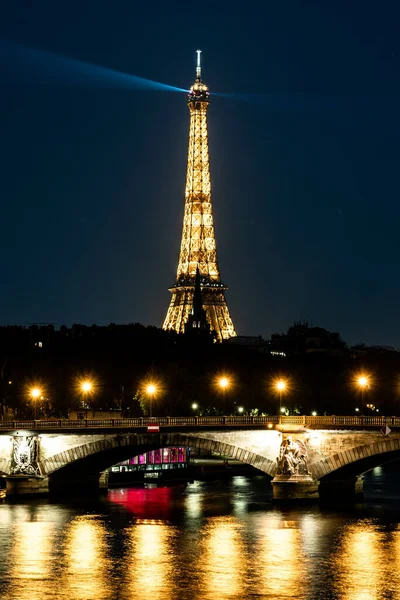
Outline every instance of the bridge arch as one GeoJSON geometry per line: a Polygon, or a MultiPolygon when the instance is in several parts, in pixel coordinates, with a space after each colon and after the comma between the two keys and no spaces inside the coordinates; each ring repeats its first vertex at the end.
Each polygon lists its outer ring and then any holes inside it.
{"type": "Polygon", "coordinates": [[[386,437],[372,443],[357,446],[350,450],[342,451],[327,457],[322,458],[321,460],[310,465],[313,478],[322,482],[331,479],[344,479],[350,477],[357,477],[378,466],[395,459],[400,458],[400,438],[394,438],[386,437]]]}
{"type": "Polygon", "coordinates": [[[171,433],[156,434],[148,433],[139,434],[135,433],[114,435],[91,441],[69,448],[39,461],[40,470],[42,475],[49,476],[50,480],[60,480],[64,475],[70,480],[75,477],[80,479],[105,470],[115,464],[136,455],[163,447],[178,446],[193,447],[197,449],[218,453],[252,466],[261,472],[273,477],[276,470],[275,460],[267,458],[249,450],[236,445],[191,434],[171,433]]]}

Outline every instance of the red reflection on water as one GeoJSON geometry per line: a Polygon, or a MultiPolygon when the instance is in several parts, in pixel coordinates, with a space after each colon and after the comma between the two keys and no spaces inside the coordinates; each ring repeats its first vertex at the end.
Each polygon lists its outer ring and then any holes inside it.
{"type": "Polygon", "coordinates": [[[128,512],[133,513],[135,517],[145,519],[169,519],[173,507],[172,488],[168,487],[157,487],[153,488],[138,488],[116,489],[108,491],[108,500],[124,507],[128,512]]]}

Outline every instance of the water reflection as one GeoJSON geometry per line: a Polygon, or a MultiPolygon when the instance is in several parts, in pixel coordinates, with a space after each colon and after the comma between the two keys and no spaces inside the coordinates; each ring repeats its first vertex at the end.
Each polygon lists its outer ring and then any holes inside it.
{"type": "Polygon", "coordinates": [[[362,521],[355,524],[349,524],[342,531],[340,543],[334,562],[334,570],[336,574],[336,588],[346,600],[372,600],[386,597],[399,598],[398,591],[395,596],[386,596],[391,586],[391,581],[393,574],[393,564],[391,560],[392,552],[385,551],[384,539],[385,535],[373,521],[362,521]]]}
{"type": "Polygon", "coordinates": [[[307,565],[302,552],[302,538],[299,521],[287,519],[282,515],[273,514],[265,516],[258,524],[258,539],[255,553],[257,557],[260,581],[260,588],[268,597],[275,598],[285,597],[292,598],[304,598],[307,591],[307,565]]]}
{"type": "Polygon", "coordinates": [[[126,560],[126,575],[125,586],[130,591],[131,597],[137,600],[147,600],[152,597],[161,600],[168,600],[175,596],[171,584],[173,564],[173,555],[171,545],[174,538],[174,530],[169,528],[166,524],[154,524],[138,524],[129,531],[129,548],[126,560]]]}
{"type": "Polygon", "coordinates": [[[220,599],[235,597],[243,591],[244,576],[246,571],[246,555],[241,536],[241,530],[244,526],[238,520],[232,517],[218,517],[207,523],[203,533],[200,564],[197,564],[197,569],[200,574],[201,588],[205,590],[206,594],[205,598],[215,598],[216,590],[220,599]]]}
{"type": "MultiPolygon", "coordinates": [[[[281,510],[266,501],[265,480],[240,479],[222,482],[203,482],[180,490],[168,488],[113,490],[106,500],[96,500],[90,505],[41,504],[33,501],[28,505],[0,505],[0,597],[12,600],[147,600],[151,598],[159,600],[242,600],[253,597],[274,600],[400,600],[400,512],[396,505],[371,504],[338,510],[315,507],[281,510]]],[[[385,485],[385,469],[377,473],[380,489],[385,485]]],[[[400,489],[393,488],[391,497],[400,498],[400,489]]]]}
{"type": "Polygon", "coordinates": [[[185,515],[187,520],[190,521],[191,520],[196,521],[202,516],[203,512],[203,495],[199,489],[195,489],[191,488],[185,499],[185,515]]]}
{"type": "Polygon", "coordinates": [[[8,598],[19,600],[42,600],[46,595],[52,573],[53,553],[52,541],[53,533],[53,524],[44,522],[23,520],[12,527],[12,541],[8,558],[9,576],[11,583],[8,598]]]}
{"type": "Polygon", "coordinates": [[[64,578],[65,596],[72,600],[101,600],[108,597],[108,581],[107,576],[111,566],[107,557],[107,543],[105,526],[97,519],[86,516],[78,518],[70,523],[67,529],[64,543],[65,563],[64,578]]]}
{"type": "MultiPolygon", "coordinates": [[[[137,518],[142,519],[169,519],[173,512],[175,501],[173,488],[152,486],[144,488],[123,488],[110,490],[108,496],[110,502],[121,505],[127,511],[137,518]]],[[[181,488],[177,488],[174,493],[179,493],[181,488]]]]}

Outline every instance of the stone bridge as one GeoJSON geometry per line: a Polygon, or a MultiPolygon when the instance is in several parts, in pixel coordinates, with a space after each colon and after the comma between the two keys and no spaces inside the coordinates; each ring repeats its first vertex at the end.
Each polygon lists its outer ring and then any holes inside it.
{"type": "Polygon", "coordinates": [[[376,422],[354,422],[354,417],[332,417],[336,420],[351,419],[351,425],[304,424],[305,418],[297,417],[285,422],[280,418],[215,417],[169,420],[163,425],[163,419],[152,419],[150,426],[160,431],[149,432],[148,420],[135,419],[104,422],[55,421],[51,422],[0,423],[0,475],[5,478],[7,494],[16,495],[80,489],[84,487],[107,487],[107,469],[113,465],[138,454],[162,447],[175,446],[189,446],[237,459],[252,466],[272,478],[273,494],[276,500],[294,500],[334,496],[343,498],[362,494],[362,474],[376,466],[400,456],[400,418],[390,418],[391,431],[381,432],[379,428],[384,421],[386,427],[388,420],[376,422]]]}

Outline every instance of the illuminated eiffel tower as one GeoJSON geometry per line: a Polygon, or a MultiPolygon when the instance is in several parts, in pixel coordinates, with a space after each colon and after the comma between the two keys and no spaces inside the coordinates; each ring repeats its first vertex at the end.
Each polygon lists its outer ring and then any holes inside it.
{"type": "Polygon", "coordinates": [[[181,246],[176,281],[170,289],[172,296],[170,304],[163,326],[166,330],[171,329],[183,334],[189,315],[193,310],[193,300],[197,267],[199,267],[202,302],[209,323],[219,341],[236,336],[234,327],[225,298],[226,285],[221,282],[217,258],[212,211],[207,122],[207,111],[210,101],[208,88],[201,80],[200,50],[197,50],[197,60],[196,79],[188,94],[187,101],[190,113],[189,143],[184,215],[181,246]]]}

